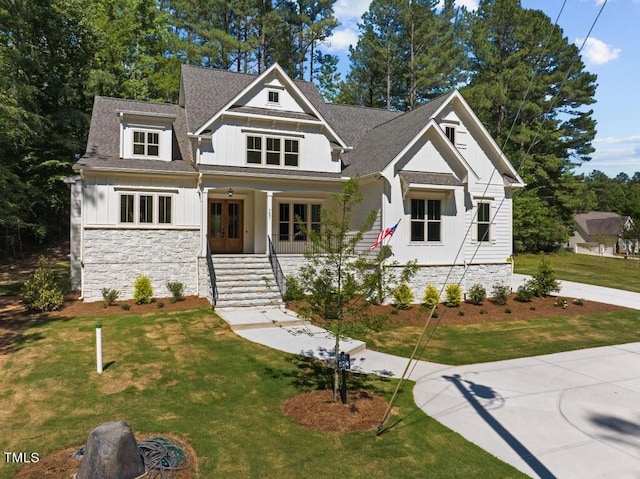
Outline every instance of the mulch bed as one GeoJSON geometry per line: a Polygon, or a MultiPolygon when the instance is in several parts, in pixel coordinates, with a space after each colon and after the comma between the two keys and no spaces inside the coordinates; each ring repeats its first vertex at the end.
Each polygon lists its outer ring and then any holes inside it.
{"type": "Polygon", "coordinates": [[[333,401],[333,391],[327,390],[305,392],[286,400],[281,407],[283,413],[298,423],[308,428],[325,432],[337,432],[337,433],[373,430],[377,428],[387,409],[388,405],[385,399],[366,391],[347,391],[347,404],[343,404],[338,398],[337,402],[333,401]]]}

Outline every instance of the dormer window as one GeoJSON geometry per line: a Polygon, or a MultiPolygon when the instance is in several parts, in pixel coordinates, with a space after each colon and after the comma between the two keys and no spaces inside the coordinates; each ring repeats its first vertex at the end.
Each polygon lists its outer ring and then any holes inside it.
{"type": "Polygon", "coordinates": [[[133,154],[138,156],[159,157],[159,133],[155,132],[143,131],[138,130],[133,132],[133,154]]]}
{"type": "Polygon", "coordinates": [[[269,103],[279,103],[279,92],[277,91],[269,90],[268,93],[268,99],[269,103]]]}

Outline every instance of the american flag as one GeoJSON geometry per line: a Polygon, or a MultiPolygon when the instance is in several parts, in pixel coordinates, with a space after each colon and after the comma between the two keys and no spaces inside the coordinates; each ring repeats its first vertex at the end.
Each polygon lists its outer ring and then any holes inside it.
{"type": "Polygon", "coordinates": [[[394,226],[386,228],[379,233],[376,240],[371,247],[370,250],[372,250],[379,246],[385,238],[390,237],[394,234],[400,222],[400,220],[398,220],[398,221],[394,226]]]}

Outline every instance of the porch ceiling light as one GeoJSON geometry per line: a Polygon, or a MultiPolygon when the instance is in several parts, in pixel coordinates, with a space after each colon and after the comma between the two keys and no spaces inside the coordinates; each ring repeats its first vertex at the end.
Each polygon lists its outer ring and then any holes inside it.
{"type": "Polygon", "coordinates": [[[233,195],[233,190],[234,189],[230,188],[228,190],[228,197],[232,197],[233,195]]]}

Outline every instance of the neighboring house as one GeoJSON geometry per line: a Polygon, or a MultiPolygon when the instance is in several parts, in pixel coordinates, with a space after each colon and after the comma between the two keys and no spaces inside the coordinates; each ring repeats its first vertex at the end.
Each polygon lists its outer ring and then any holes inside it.
{"type": "Polygon", "coordinates": [[[73,167],[78,176],[68,180],[72,185],[71,240],[72,282],[86,300],[100,300],[102,287],[118,289],[123,298],[131,297],[135,278],[140,274],[150,275],[157,296],[166,295],[166,281],[183,281],[186,293],[213,298],[212,275],[217,278],[218,305],[261,304],[266,300],[281,302],[281,296],[265,294],[274,288],[272,268],[266,260],[276,253],[285,275],[295,274],[304,262],[305,238],[295,219],[299,217],[308,229],[321,228],[321,210],[333,206],[331,197],[348,177],[358,177],[363,200],[355,217],[363,219],[371,209],[378,213],[373,229],[365,235],[364,247],[369,248],[381,229],[402,221],[390,241],[396,262],[417,261],[420,269],[411,285],[420,300],[428,282],[438,286],[463,280],[463,286],[481,282],[489,289],[496,283],[510,284],[512,244],[512,193],[524,183],[458,91],[453,91],[407,113],[351,106],[326,104],[312,82],[292,81],[277,63],[258,76],[190,66],[182,67],[179,105],[96,97],[86,153],[73,167]]]}
{"type": "Polygon", "coordinates": [[[576,214],[574,224],[575,231],[569,242],[569,246],[575,253],[604,255],[627,254],[633,253],[637,242],[622,238],[624,231],[630,228],[633,220],[628,216],[623,216],[610,212],[589,212],[582,214],[576,214]]]}

